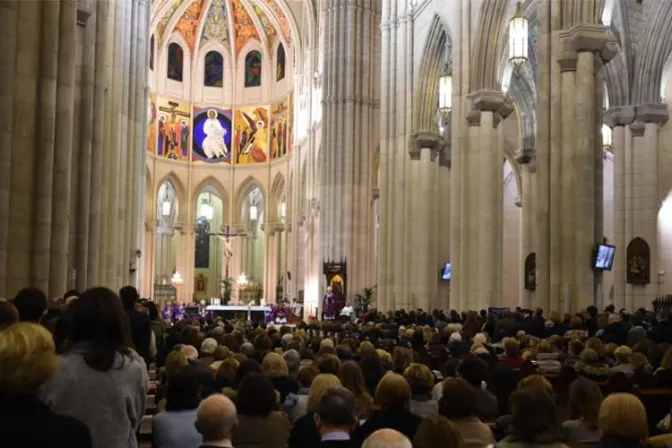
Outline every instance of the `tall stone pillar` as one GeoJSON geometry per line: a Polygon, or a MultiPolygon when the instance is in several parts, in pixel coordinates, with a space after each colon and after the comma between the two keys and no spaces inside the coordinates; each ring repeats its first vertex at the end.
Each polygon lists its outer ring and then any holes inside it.
{"type": "Polygon", "coordinates": [[[632,208],[629,214],[632,220],[630,234],[626,236],[625,247],[629,244],[631,240],[637,237],[644,239],[650,248],[650,283],[643,285],[632,285],[632,301],[630,305],[635,308],[644,307],[648,309],[659,292],[658,285],[658,212],[659,208],[658,149],[658,130],[660,126],[666,123],[669,117],[666,104],[655,103],[636,106],[635,111],[635,122],[630,127],[633,137],[633,153],[630,176],[632,180],[632,208]]]}
{"type": "Polygon", "coordinates": [[[339,0],[328,0],[324,2],[324,25],[328,48],[325,52],[324,64],[327,81],[323,91],[323,115],[324,119],[320,184],[320,261],[347,261],[347,295],[346,300],[350,301],[354,295],[373,283],[370,266],[370,256],[359,248],[367,248],[372,229],[368,224],[372,219],[370,176],[371,156],[378,145],[379,91],[377,53],[379,38],[380,9],[378,0],[343,1],[339,0]]]}
{"type": "Polygon", "coordinates": [[[445,145],[445,141],[441,135],[431,132],[419,132],[412,135],[409,153],[413,172],[414,185],[409,188],[409,198],[412,205],[408,218],[411,231],[410,238],[413,249],[409,284],[411,296],[416,298],[416,306],[425,310],[430,310],[437,297],[439,266],[436,235],[432,230],[435,222],[439,219],[437,205],[437,197],[440,192],[436,189],[438,172],[438,157],[445,145]]]}
{"type": "Polygon", "coordinates": [[[562,121],[561,154],[557,160],[561,166],[551,166],[551,170],[560,170],[561,193],[550,201],[560,201],[560,217],[562,224],[560,231],[560,273],[557,277],[562,285],[560,302],[565,310],[584,308],[595,303],[597,284],[600,280],[590,264],[596,242],[600,242],[603,234],[602,225],[602,149],[600,137],[595,134],[601,122],[601,102],[596,101],[601,89],[597,87],[603,63],[610,60],[615,53],[615,40],[603,25],[581,23],[559,33],[561,44],[556,59],[560,67],[562,96],[560,105],[562,121]]]}
{"type": "Polygon", "coordinates": [[[614,273],[614,305],[618,310],[626,306],[625,296],[626,284],[626,261],[625,210],[625,189],[626,167],[625,147],[626,135],[625,128],[632,123],[635,117],[634,106],[618,106],[608,110],[605,114],[604,121],[612,130],[612,149],[614,160],[613,203],[613,225],[615,252],[613,269],[614,273]]]}
{"type": "Polygon", "coordinates": [[[14,92],[17,70],[16,58],[18,19],[19,4],[16,0],[0,2],[0,39],[3,43],[3,50],[0,54],[0,146],[6,150],[0,151],[0,291],[5,291],[7,274],[7,260],[10,210],[11,153],[14,122],[14,92]]]}
{"type": "Polygon", "coordinates": [[[536,219],[535,200],[535,192],[534,179],[536,170],[534,152],[533,148],[523,148],[517,155],[517,162],[523,166],[522,181],[522,196],[521,251],[521,263],[519,275],[523,282],[520,291],[520,296],[518,301],[518,305],[524,308],[531,309],[534,302],[534,290],[526,289],[525,285],[526,281],[525,275],[525,261],[529,255],[535,252],[534,229],[536,219]]]}

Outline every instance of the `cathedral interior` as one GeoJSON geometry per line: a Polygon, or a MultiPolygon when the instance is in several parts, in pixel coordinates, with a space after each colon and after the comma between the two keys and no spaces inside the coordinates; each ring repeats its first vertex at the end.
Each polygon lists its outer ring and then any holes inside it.
{"type": "Polygon", "coordinates": [[[187,303],[220,300],[274,304],[292,298],[303,301],[307,316],[318,315],[324,293],[333,286],[353,305],[360,294],[373,294],[377,309],[475,309],[525,306],[568,313],[592,304],[634,310],[672,292],[672,126],[667,98],[672,98],[672,0],[5,0],[0,3],[0,35],[4,50],[0,57],[0,199],[0,295],[12,297],[24,286],[38,286],[54,298],[71,288],[136,286],[143,297],[187,303]]]}

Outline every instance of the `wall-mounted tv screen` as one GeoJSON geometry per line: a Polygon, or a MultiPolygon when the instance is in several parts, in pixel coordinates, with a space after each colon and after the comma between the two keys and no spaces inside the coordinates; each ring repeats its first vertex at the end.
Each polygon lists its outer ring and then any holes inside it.
{"type": "Polygon", "coordinates": [[[451,267],[451,263],[447,262],[444,267],[441,274],[442,280],[450,281],[451,279],[452,274],[451,267]]]}
{"type": "Polygon", "coordinates": [[[593,265],[593,270],[605,270],[610,271],[613,266],[615,251],[615,246],[611,245],[601,244],[597,244],[595,250],[595,255],[593,265]]]}

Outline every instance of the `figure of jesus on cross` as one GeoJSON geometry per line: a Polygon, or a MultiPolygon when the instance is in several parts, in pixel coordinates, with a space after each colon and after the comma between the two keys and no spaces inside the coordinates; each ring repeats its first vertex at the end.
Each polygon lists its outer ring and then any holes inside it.
{"type": "Polygon", "coordinates": [[[229,279],[229,266],[231,258],[233,257],[232,242],[239,237],[247,235],[247,232],[231,232],[230,226],[226,224],[225,232],[221,233],[210,233],[209,236],[216,236],[222,241],[224,245],[223,254],[226,260],[225,269],[225,279],[229,279]]]}

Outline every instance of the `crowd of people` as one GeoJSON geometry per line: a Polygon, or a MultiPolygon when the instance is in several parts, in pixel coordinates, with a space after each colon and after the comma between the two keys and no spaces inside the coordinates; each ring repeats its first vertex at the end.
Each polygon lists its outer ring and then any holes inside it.
{"type": "Polygon", "coordinates": [[[0,300],[0,447],[132,448],[139,446],[138,429],[147,411],[148,396],[153,397],[157,413],[152,417],[151,445],[157,448],[226,447],[245,448],[376,447],[403,448],[560,447],[570,444],[591,444],[609,448],[636,448],[670,432],[669,394],[663,406],[644,406],[641,392],[649,388],[672,389],[672,319],[640,310],[632,313],[592,307],[573,315],[519,309],[498,315],[473,312],[373,311],[347,321],[302,322],[295,326],[277,326],[199,316],[168,323],[153,302],[140,299],[134,287],[124,287],[117,294],[105,288],[68,292],[57,302],[49,302],[43,292],[33,288],[22,290],[12,301],[0,300]]]}

